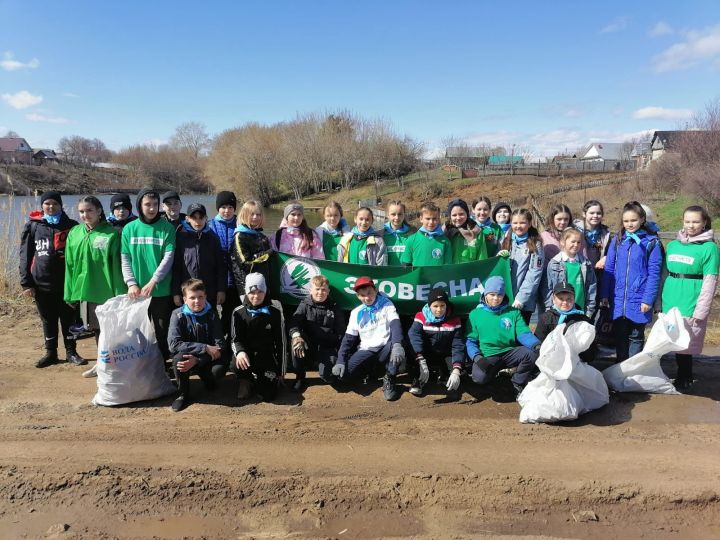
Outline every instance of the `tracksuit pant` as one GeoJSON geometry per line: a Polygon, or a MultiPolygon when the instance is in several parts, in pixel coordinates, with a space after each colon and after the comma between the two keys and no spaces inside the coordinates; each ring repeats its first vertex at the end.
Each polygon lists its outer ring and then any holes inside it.
{"type": "Polygon", "coordinates": [[[309,343],[303,359],[296,356],[293,350],[292,355],[292,359],[293,369],[299,379],[306,377],[306,365],[314,365],[317,361],[318,367],[318,371],[320,378],[326,382],[332,382],[334,378],[331,371],[337,361],[338,347],[331,347],[320,345],[313,345],[309,343]]]}
{"type": "Polygon", "coordinates": [[[372,374],[376,366],[381,365],[385,367],[386,374],[394,376],[398,373],[398,366],[389,362],[392,344],[389,340],[383,347],[363,350],[359,349],[349,357],[347,364],[346,371],[343,380],[347,380],[368,374],[372,374]]]}
{"type": "Polygon", "coordinates": [[[535,363],[538,357],[536,352],[524,346],[518,346],[502,354],[488,357],[483,357],[473,362],[471,374],[472,379],[476,384],[483,385],[492,381],[501,369],[512,368],[517,368],[511,379],[514,384],[518,386],[523,387],[532,379],[536,371],[535,363]]]}
{"type": "Polygon", "coordinates": [[[63,291],[44,291],[39,289],[35,289],[35,303],[41,320],[45,342],[45,349],[57,351],[58,345],[58,321],[62,330],[64,344],[66,351],[76,351],[76,341],[74,336],[70,332],[70,327],[75,324],[79,316],[78,310],[65,303],[63,291]]]}

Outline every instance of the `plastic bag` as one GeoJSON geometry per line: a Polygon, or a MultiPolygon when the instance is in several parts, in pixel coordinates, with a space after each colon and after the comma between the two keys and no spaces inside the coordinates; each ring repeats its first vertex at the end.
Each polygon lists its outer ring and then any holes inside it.
{"type": "Polygon", "coordinates": [[[595,328],[591,324],[580,322],[566,327],[563,323],[550,333],[541,346],[540,355],[536,364],[541,374],[528,384],[517,399],[522,408],[519,419],[524,423],[551,422],[576,419],[580,415],[603,406],[609,402],[609,391],[601,373],[580,360],[579,354],[589,348],[595,338],[595,328]]]}
{"type": "Polygon", "coordinates": [[[660,313],[657,320],[653,325],[643,351],[618,364],[611,366],[603,371],[603,375],[609,387],[613,390],[620,392],[633,392],[679,394],[660,366],[660,358],[668,352],[684,350],[689,346],[690,336],[678,308],[673,308],[666,314],[660,313]]]}
{"type": "Polygon", "coordinates": [[[165,373],[163,358],[157,344],[153,325],[148,316],[148,309],[151,298],[132,300],[126,295],[113,297],[95,310],[101,331],[98,346],[97,375],[97,392],[92,401],[96,405],[112,406],[156,398],[173,393],[176,389],[165,373]]]}

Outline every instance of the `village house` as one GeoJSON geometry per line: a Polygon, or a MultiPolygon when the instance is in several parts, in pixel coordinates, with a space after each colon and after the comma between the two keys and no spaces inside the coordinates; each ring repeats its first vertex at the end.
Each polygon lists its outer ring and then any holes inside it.
{"type": "Polygon", "coordinates": [[[583,149],[578,156],[579,159],[589,161],[621,161],[623,158],[623,154],[625,143],[599,143],[592,143],[583,149]]]}
{"type": "Polygon", "coordinates": [[[18,163],[31,165],[33,162],[33,151],[31,147],[25,139],[20,137],[2,137],[0,140],[0,162],[7,163],[18,163]]]}
{"type": "Polygon", "coordinates": [[[57,162],[59,159],[55,151],[50,149],[39,149],[34,152],[33,157],[33,164],[38,165],[45,165],[50,163],[57,162]]]}

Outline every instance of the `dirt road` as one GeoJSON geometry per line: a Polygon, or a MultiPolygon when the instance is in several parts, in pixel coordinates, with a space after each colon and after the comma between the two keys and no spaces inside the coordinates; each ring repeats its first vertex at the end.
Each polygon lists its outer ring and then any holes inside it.
{"type": "MultiPolygon", "coordinates": [[[[707,358],[697,365],[698,382],[693,396],[614,395],[609,405],[572,423],[554,426],[519,424],[517,404],[501,397],[465,392],[460,403],[443,403],[441,392],[417,399],[406,392],[397,403],[385,403],[377,386],[343,394],[316,384],[299,397],[285,391],[277,404],[251,403],[238,408],[232,397],[233,381],[229,376],[214,395],[206,395],[198,380],[192,383],[198,402],[180,414],[171,413],[169,398],[122,408],[96,408],[90,404],[96,380],[80,378],[81,368],[60,364],[40,371],[32,367],[42,341],[36,318],[0,317],[4,332],[0,353],[0,538],[420,538],[720,538],[720,365],[707,358]]],[[[82,342],[81,352],[90,358],[96,357],[89,341],[82,342]]],[[[665,362],[669,374],[675,373],[670,361],[665,362]]]]}

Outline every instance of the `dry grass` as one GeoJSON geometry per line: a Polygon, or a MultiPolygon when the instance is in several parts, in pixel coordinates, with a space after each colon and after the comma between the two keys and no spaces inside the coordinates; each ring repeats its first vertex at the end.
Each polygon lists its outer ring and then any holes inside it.
{"type": "Polygon", "coordinates": [[[21,233],[25,222],[25,218],[33,208],[32,203],[26,198],[22,203],[12,195],[0,198],[0,221],[3,225],[0,235],[0,295],[6,302],[16,298],[20,291],[19,275],[18,271],[19,263],[19,249],[21,233]]]}

